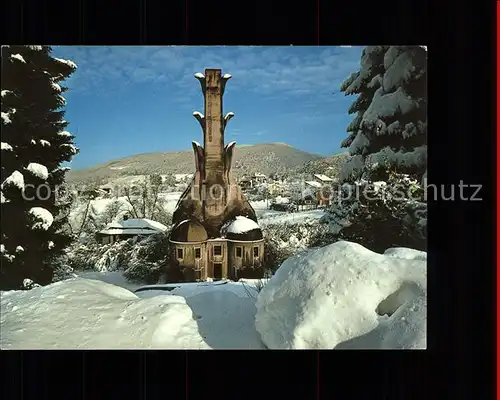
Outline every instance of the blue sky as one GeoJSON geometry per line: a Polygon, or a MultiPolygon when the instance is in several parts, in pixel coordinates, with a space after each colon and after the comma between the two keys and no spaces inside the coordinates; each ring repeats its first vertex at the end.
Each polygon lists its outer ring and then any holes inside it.
{"type": "Polygon", "coordinates": [[[232,111],[235,115],[226,128],[226,143],[233,140],[240,144],[284,142],[304,151],[325,155],[341,152],[340,143],[346,136],[345,128],[353,117],[346,113],[354,98],[338,92],[342,81],[359,68],[362,47],[263,47],[257,46],[233,47],[139,46],[135,47],[103,46],[53,46],[53,56],[73,60],[78,66],[77,71],[63,83],[70,90],[64,94],[67,102],[65,119],[70,122],[69,131],[76,135],[75,141],[81,152],[69,164],[74,168],[83,168],[107,161],[140,153],[188,150],[193,139],[202,142],[201,128],[192,115],[193,110],[203,112],[203,96],[198,82],[192,75],[207,68],[221,68],[223,73],[231,74],[224,96],[224,113],[232,111]]]}

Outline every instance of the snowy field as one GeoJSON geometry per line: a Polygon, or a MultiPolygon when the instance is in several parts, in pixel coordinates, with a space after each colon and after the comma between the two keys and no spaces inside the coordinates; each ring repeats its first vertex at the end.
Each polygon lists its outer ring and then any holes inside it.
{"type": "Polygon", "coordinates": [[[105,348],[218,349],[421,349],[426,347],[426,253],[402,248],[388,250],[385,255],[374,253],[355,243],[338,242],[323,248],[312,250],[287,259],[269,281],[247,280],[240,282],[223,281],[198,283],[155,285],[140,288],[128,282],[118,273],[87,273],[75,278],[26,291],[0,292],[0,303],[2,311],[0,347],[4,349],[35,348],[80,348],[101,349],[105,348]]]}
{"type": "Polygon", "coordinates": [[[294,224],[311,222],[312,223],[319,221],[325,214],[323,210],[317,209],[318,210],[301,211],[292,213],[280,212],[270,212],[266,211],[259,220],[259,225],[263,228],[270,224],[294,224]]]}

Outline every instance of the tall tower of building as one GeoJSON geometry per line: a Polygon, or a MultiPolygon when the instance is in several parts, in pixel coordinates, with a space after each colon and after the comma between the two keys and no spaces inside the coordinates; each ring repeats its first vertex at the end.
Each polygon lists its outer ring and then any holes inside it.
{"type": "Polygon", "coordinates": [[[193,142],[196,172],[191,184],[183,194],[180,199],[173,217],[174,224],[181,221],[194,218],[204,226],[208,233],[209,237],[219,237],[222,225],[228,220],[237,216],[244,216],[253,220],[257,221],[254,211],[231,175],[231,165],[233,152],[236,142],[224,145],[224,131],[229,120],[235,115],[231,112],[223,115],[223,96],[227,82],[232,76],[228,74],[221,75],[221,69],[206,69],[204,74],[198,73],[194,76],[199,80],[204,98],[204,114],[197,111],[192,114],[199,122],[203,132],[203,147],[197,142],[193,142]]]}
{"type": "Polygon", "coordinates": [[[224,146],[224,133],[227,123],[235,114],[231,113],[223,114],[223,95],[227,81],[232,77],[228,74],[221,75],[221,69],[206,69],[204,74],[198,73],[194,76],[199,80],[204,97],[205,115],[197,111],[192,114],[200,123],[203,133],[203,147],[197,142],[192,142],[195,159],[195,172],[193,180],[180,199],[173,216],[173,226],[170,236],[172,247],[170,271],[182,272],[185,281],[246,277],[254,278],[263,276],[264,246],[263,236],[253,209],[231,175],[231,165],[235,141],[224,146]]]}

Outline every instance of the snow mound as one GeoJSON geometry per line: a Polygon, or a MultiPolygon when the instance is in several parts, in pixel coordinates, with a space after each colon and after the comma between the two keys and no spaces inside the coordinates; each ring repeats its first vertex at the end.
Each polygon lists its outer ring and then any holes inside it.
{"type": "Polygon", "coordinates": [[[187,305],[184,298],[177,296],[158,296],[142,300],[128,290],[96,280],[75,278],[26,291],[17,291],[1,292],[0,302],[2,311],[1,318],[2,334],[0,338],[0,348],[43,349],[51,348],[70,349],[82,348],[89,349],[135,349],[140,348],[185,349],[208,349],[209,347],[200,336],[191,310],[187,305]]]}
{"type": "Polygon", "coordinates": [[[226,229],[227,234],[228,233],[240,234],[243,233],[248,232],[255,229],[260,229],[259,225],[254,221],[248,218],[241,216],[237,216],[234,221],[229,224],[226,229]]]}
{"type": "Polygon", "coordinates": [[[256,282],[243,282],[217,281],[215,282],[184,283],[143,286],[136,291],[137,296],[143,298],[168,295],[180,296],[186,299],[187,304],[193,312],[200,334],[205,342],[212,348],[217,349],[265,349],[254,323],[256,310],[255,302],[258,292],[256,288],[256,282]]]}
{"type": "MultiPolygon", "coordinates": [[[[299,254],[285,261],[259,294],[257,301],[256,328],[267,347],[273,349],[320,349],[347,348],[416,349],[426,348],[426,262],[375,253],[358,244],[344,241],[340,241],[331,245],[299,254]]],[[[401,249],[392,254],[404,254],[401,249]]]]}
{"type": "Polygon", "coordinates": [[[29,210],[29,213],[34,219],[32,226],[33,229],[41,229],[45,230],[49,229],[52,224],[54,220],[53,215],[49,211],[44,208],[40,207],[34,207],[29,210]]]}
{"type": "Polygon", "coordinates": [[[35,176],[41,179],[45,180],[47,179],[49,174],[48,171],[47,167],[38,163],[29,163],[29,165],[25,168],[35,176]]]}

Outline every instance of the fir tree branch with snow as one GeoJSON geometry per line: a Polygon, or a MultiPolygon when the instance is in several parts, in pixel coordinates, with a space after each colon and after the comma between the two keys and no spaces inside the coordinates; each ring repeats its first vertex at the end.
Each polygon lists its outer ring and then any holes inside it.
{"type": "Polygon", "coordinates": [[[2,252],[1,256],[0,289],[22,289],[26,279],[41,285],[49,284],[53,277],[52,262],[73,239],[64,229],[67,223],[67,210],[70,204],[57,202],[57,187],[63,185],[67,169],[62,167],[62,163],[69,162],[78,151],[73,142],[74,136],[66,130],[69,124],[64,118],[64,107],[66,103],[63,94],[68,90],[60,84],[76,71],[76,66],[73,62],[52,57],[50,46],[2,46],[2,93],[1,111],[2,121],[1,140],[2,144],[1,185],[2,231],[1,240],[2,252]]]}

